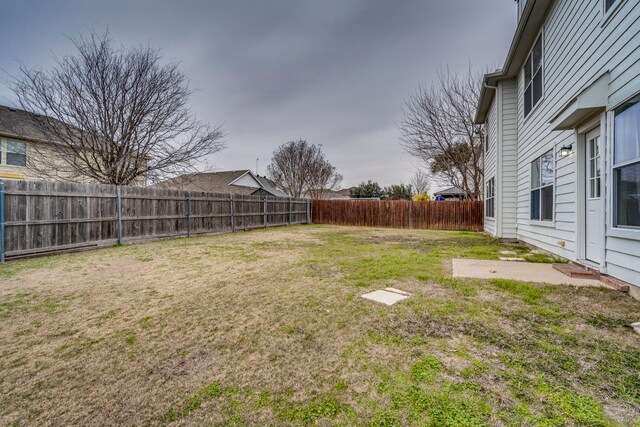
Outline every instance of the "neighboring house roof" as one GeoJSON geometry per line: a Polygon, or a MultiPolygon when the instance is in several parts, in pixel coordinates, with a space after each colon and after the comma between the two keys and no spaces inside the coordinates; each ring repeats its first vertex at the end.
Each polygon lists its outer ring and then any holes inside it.
{"type": "MultiPolygon", "coordinates": [[[[31,112],[12,107],[0,105],[0,136],[19,139],[34,142],[56,144],[60,145],[61,141],[50,138],[42,129],[42,122],[46,121],[49,124],[54,124],[59,127],[61,133],[72,137],[74,133],[78,136],[82,132],[75,127],[52,117],[39,115],[31,112]]],[[[151,159],[147,155],[146,160],[151,159]]]]}
{"type": "MultiPolygon", "coordinates": [[[[327,189],[323,190],[324,199],[350,199],[350,192],[353,187],[348,187],[350,188],[346,188],[338,190],[329,190],[327,189]]],[[[306,194],[305,192],[305,197],[310,197],[310,195],[308,191],[306,194]]]]}
{"type": "Polygon", "coordinates": [[[348,187],[350,188],[345,188],[337,191],[331,190],[328,191],[328,197],[334,199],[347,199],[351,198],[350,193],[351,195],[351,190],[355,187],[348,187]]]}
{"type": "Polygon", "coordinates": [[[275,196],[280,197],[290,197],[287,193],[277,188],[276,184],[272,181],[264,176],[256,175],[255,176],[262,185],[265,190],[275,196]]]}
{"type": "Polygon", "coordinates": [[[434,193],[434,196],[440,195],[445,196],[449,195],[452,196],[456,196],[465,195],[464,191],[456,187],[451,187],[434,193]]]}
{"type": "Polygon", "coordinates": [[[13,137],[35,141],[47,141],[48,139],[38,126],[36,118],[38,117],[36,114],[23,110],[7,106],[0,105],[0,135],[7,137],[13,137]]]}
{"type": "Polygon", "coordinates": [[[287,194],[277,189],[273,183],[265,185],[266,178],[256,176],[249,170],[237,170],[233,171],[225,171],[187,174],[172,178],[153,185],[154,186],[164,188],[174,188],[188,191],[222,193],[230,193],[243,195],[266,194],[279,197],[288,197],[287,194]]]}
{"type": "Polygon", "coordinates": [[[531,48],[536,41],[545,19],[555,0],[527,0],[522,13],[519,19],[518,25],[503,67],[497,71],[484,76],[475,118],[475,124],[481,124],[485,122],[495,92],[494,88],[499,81],[509,79],[515,78],[526,60],[531,48]]]}

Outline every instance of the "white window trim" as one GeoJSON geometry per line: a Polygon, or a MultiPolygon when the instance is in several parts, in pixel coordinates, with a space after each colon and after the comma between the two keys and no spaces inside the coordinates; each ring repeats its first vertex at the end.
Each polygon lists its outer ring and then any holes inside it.
{"type": "MultiPolygon", "coordinates": [[[[529,225],[534,226],[540,227],[555,228],[555,200],[554,202],[554,217],[553,221],[545,220],[546,221],[538,220],[533,220],[531,218],[528,222],[529,225]]],[[[554,201],[555,199],[555,190],[554,192],[554,201]]]]}
{"type": "Polygon", "coordinates": [[[487,122],[485,124],[485,129],[484,136],[485,142],[484,146],[485,150],[484,150],[486,155],[488,153],[490,148],[489,131],[489,124],[488,119],[487,122]]]}
{"type": "Polygon", "coordinates": [[[611,147],[606,154],[608,162],[607,173],[609,177],[608,181],[610,184],[606,186],[605,194],[608,199],[607,204],[608,208],[606,230],[606,236],[611,237],[637,241],[640,241],[640,229],[636,228],[622,227],[615,225],[616,221],[616,209],[615,190],[614,186],[615,180],[615,168],[634,163],[633,161],[623,162],[616,165],[613,164],[615,147],[614,146],[614,132],[615,109],[624,103],[638,95],[634,94],[614,108],[607,112],[607,138],[611,147]]]}
{"type": "Polygon", "coordinates": [[[11,165],[7,163],[8,143],[11,139],[11,141],[23,143],[25,146],[25,161],[28,166],[29,161],[29,148],[28,150],[29,143],[23,140],[11,138],[1,138],[0,142],[2,150],[2,154],[0,160],[0,165],[4,167],[10,168],[23,169],[27,167],[27,166],[15,165],[11,165]]]}
{"type": "MultiPolygon", "coordinates": [[[[546,93],[545,89],[546,73],[545,69],[546,67],[546,47],[545,26],[543,26],[537,35],[534,42],[527,55],[524,64],[521,69],[523,85],[522,94],[523,117],[525,122],[537,110],[538,106],[544,102],[546,93]],[[541,61],[542,73],[542,95],[538,102],[534,105],[532,107],[528,114],[525,113],[525,105],[524,101],[526,89],[525,72],[524,67],[531,56],[536,43],[541,38],[542,42],[542,57],[541,61]]],[[[533,80],[533,74],[532,76],[532,82],[533,80]]]]}
{"type": "MultiPolygon", "coordinates": [[[[555,228],[556,220],[556,204],[557,172],[556,149],[555,145],[552,149],[548,149],[539,154],[529,162],[529,186],[528,197],[529,201],[528,218],[529,218],[528,223],[530,225],[541,226],[555,228]],[[538,159],[539,159],[549,152],[552,152],[553,156],[553,183],[550,185],[536,187],[536,189],[540,190],[540,198],[542,194],[541,189],[549,186],[553,187],[553,199],[552,218],[551,220],[533,219],[531,217],[531,193],[534,189],[531,185],[531,164],[538,159]]],[[[542,198],[540,201],[540,215],[542,215],[542,198]]],[[[540,170],[540,180],[542,176],[542,167],[540,170]]]]}
{"type": "Polygon", "coordinates": [[[585,157],[589,165],[587,171],[587,175],[594,171],[590,170],[591,166],[591,160],[597,159],[600,166],[600,173],[598,177],[587,176],[589,184],[585,190],[585,194],[586,200],[599,200],[603,197],[602,190],[603,172],[602,163],[603,157],[604,139],[602,135],[598,135],[598,142],[597,146],[599,151],[597,157],[591,157],[590,150],[590,140],[586,140],[586,148],[585,157]],[[597,187],[599,193],[597,197],[592,197],[591,190],[591,181],[598,179],[601,185],[597,187]]]}
{"type": "MultiPolygon", "coordinates": [[[[640,162],[638,158],[618,163],[614,163],[615,159],[615,110],[636,97],[640,96],[640,93],[635,93],[623,101],[607,112],[608,141],[611,141],[609,152],[607,157],[609,161],[607,171],[610,177],[610,183],[606,192],[609,197],[609,203],[610,219],[607,225],[607,236],[615,237],[632,240],[640,240],[640,227],[634,226],[621,226],[617,225],[616,181],[616,169],[640,162]]],[[[621,3],[626,0],[620,0],[621,3]]],[[[612,9],[616,7],[615,4],[612,9]]]]}
{"type": "Polygon", "coordinates": [[[492,212],[492,216],[485,215],[486,219],[490,219],[495,221],[496,199],[496,193],[495,176],[492,176],[485,184],[485,193],[489,183],[492,183],[492,193],[491,197],[485,197],[485,212],[486,210],[486,201],[491,200],[493,200],[492,212]]]}
{"type": "Polygon", "coordinates": [[[627,0],[617,0],[615,4],[607,11],[606,8],[606,0],[601,0],[601,8],[602,14],[601,27],[606,26],[613,18],[617,14],[620,9],[622,4],[626,3],[627,0]]]}

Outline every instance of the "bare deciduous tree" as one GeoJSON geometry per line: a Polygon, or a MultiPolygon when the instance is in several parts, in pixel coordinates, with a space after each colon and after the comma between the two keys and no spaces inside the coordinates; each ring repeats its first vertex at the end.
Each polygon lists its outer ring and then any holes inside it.
{"type": "Polygon", "coordinates": [[[307,193],[312,199],[322,199],[327,198],[329,190],[338,190],[343,179],[342,175],[338,173],[336,168],[325,159],[316,162],[312,167],[309,176],[309,183],[307,193]]]}
{"type": "Polygon", "coordinates": [[[338,189],[343,177],[337,171],[326,158],[320,147],[301,139],[297,141],[290,141],[278,147],[274,152],[271,162],[267,168],[267,176],[291,196],[297,198],[306,195],[315,199],[326,197],[327,191],[338,189]]]}
{"type": "Polygon", "coordinates": [[[409,183],[414,189],[416,194],[428,194],[431,188],[431,180],[428,174],[421,170],[417,170],[411,179],[409,183]]]}
{"type": "Polygon", "coordinates": [[[124,185],[145,179],[153,180],[193,170],[204,161],[205,157],[224,149],[223,134],[220,126],[211,127],[196,120],[187,105],[190,92],[187,79],[176,64],[161,65],[159,51],[146,47],[129,49],[115,47],[107,32],[100,35],[93,33],[87,38],[81,37],[74,42],[78,52],[74,55],[55,59],[55,65],[46,71],[21,65],[19,77],[12,77],[11,86],[21,107],[32,113],[35,125],[49,144],[32,144],[35,152],[27,166],[41,176],[57,179],[92,179],[102,183],[124,185]]]}
{"type": "Polygon", "coordinates": [[[470,199],[480,199],[482,192],[483,173],[482,154],[483,126],[474,124],[474,117],[479,96],[479,83],[482,79],[470,69],[462,77],[447,69],[439,73],[437,80],[429,90],[421,87],[405,101],[404,117],[401,123],[402,143],[406,151],[423,162],[435,176],[464,191],[470,199]]]}

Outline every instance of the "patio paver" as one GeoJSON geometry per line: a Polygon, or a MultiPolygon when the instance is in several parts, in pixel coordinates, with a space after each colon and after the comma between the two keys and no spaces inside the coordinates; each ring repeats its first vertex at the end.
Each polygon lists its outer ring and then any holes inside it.
{"type": "Polygon", "coordinates": [[[407,299],[412,294],[395,288],[389,287],[382,290],[378,290],[363,294],[361,297],[366,299],[385,304],[390,306],[400,301],[407,299]]]}

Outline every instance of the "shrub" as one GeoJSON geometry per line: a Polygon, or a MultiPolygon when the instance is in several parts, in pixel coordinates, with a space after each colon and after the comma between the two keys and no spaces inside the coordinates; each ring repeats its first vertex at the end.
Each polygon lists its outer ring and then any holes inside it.
{"type": "Polygon", "coordinates": [[[431,199],[431,198],[428,194],[424,193],[422,194],[417,194],[412,197],[412,200],[415,201],[421,202],[426,201],[430,201],[431,199]]]}

